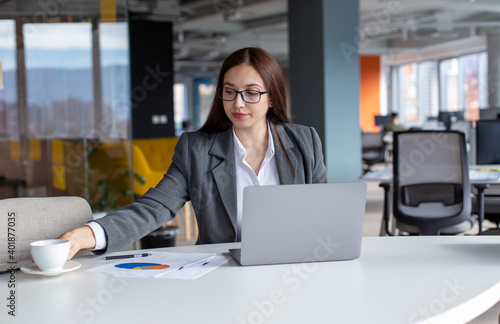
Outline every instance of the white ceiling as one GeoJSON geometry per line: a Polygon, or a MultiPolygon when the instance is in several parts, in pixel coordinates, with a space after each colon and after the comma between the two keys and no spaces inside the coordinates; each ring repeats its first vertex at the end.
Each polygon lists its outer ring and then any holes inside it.
{"type": "MultiPolygon", "coordinates": [[[[285,66],[288,61],[288,31],[287,0],[117,0],[118,11],[125,20],[126,2],[131,11],[141,14],[147,19],[162,21],[173,21],[175,37],[174,50],[176,72],[205,71],[217,70],[223,58],[236,49],[247,46],[261,46],[270,52],[285,66]]],[[[500,0],[360,0],[360,19],[359,30],[363,43],[360,47],[361,54],[384,54],[384,58],[394,62],[419,59],[433,58],[485,49],[485,35],[490,29],[500,29],[500,0]]],[[[78,14],[82,17],[99,15],[99,0],[60,1],[0,0],[0,18],[25,17],[38,17],[55,15],[78,14]],[[42,7],[41,5],[50,3],[54,5],[42,7]]]]}

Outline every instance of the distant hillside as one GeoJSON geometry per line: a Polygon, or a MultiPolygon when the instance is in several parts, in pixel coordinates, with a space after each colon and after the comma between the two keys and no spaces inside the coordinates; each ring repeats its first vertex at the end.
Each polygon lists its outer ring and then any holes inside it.
{"type": "MultiPolygon", "coordinates": [[[[27,71],[27,91],[28,103],[31,105],[46,106],[50,106],[51,103],[65,101],[69,98],[79,99],[84,102],[93,102],[92,70],[88,69],[76,69],[72,70],[64,69],[33,69],[27,71]]],[[[105,106],[109,106],[113,103],[128,101],[130,96],[129,75],[129,71],[128,66],[110,66],[102,69],[102,86],[103,102],[105,106]]],[[[0,89],[0,101],[4,100],[10,103],[16,102],[17,92],[15,71],[4,71],[4,89],[0,89]]]]}

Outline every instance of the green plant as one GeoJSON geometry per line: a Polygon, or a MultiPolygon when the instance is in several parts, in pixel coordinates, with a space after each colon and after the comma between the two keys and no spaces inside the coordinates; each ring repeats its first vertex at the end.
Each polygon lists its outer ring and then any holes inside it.
{"type": "Polygon", "coordinates": [[[127,152],[121,144],[104,147],[100,146],[89,146],[86,153],[89,167],[88,172],[89,176],[88,199],[94,211],[104,211],[115,210],[132,202],[138,199],[139,195],[135,194],[131,189],[134,181],[144,184],[146,180],[136,172],[132,173],[128,160],[126,156],[127,152]]]}
{"type": "MultiPolygon", "coordinates": [[[[104,211],[117,209],[131,202],[130,199],[132,196],[133,201],[137,200],[140,196],[139,194],[133,193],[129,185],[124,185],[120,186],[119,184],[128,183],[131,178],[131,170],[113,170],[104,178],[96,181],[96,185],[89,188],[89,193],[91,205],[93,210],[99,210],[104,211]]],[[[133,173],[133,178],[143,184],[146,182],[137,172],[133,173]]]]}

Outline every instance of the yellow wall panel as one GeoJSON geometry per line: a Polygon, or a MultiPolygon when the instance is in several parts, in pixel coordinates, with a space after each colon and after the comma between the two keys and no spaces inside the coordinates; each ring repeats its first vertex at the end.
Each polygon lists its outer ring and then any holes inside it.
{"type": "Polygon", "coordinates": [[[52,140],[52,161],[53,163],[57,163],[64,164],[64,144],[62,140],[52,140]]]}
{"type": "Polygon", "coordinates": [[[53,163],[52,168],[53,187],[56,189],[62,190],[66,190],[65,168],[63,165],[54,165],[53,163]]]}
{"type": "Polygon", "coordinates": [[[20,159],[20,144],[19,140],[11,140],[10,143],[11,159],[14,161],[19,161],[20,159]]]}
{"type": "Polygon", "coordinates": [[[29,142],[30,156],[30,160],[35,161],[40,161],[41,159],[41,141],[38,139],[30,139],[29,142]]]}
{"type": "Polygon", "coordinates": [[[116,22],[116,0],[101,0],[100,3],[100,21],[103,22],[116,22]]]}

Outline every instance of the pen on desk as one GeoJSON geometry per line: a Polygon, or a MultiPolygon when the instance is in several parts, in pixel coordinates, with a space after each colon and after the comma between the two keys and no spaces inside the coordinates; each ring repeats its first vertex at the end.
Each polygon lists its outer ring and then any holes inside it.
{"type": "Polygon", "coordinates": [[[140,254],[133,254],[125,255],[107,256],[103,258],[106,260],[122,259],[127,258],[134,258],[147,257],[153,255],[150,253],[144,253],[140,254]]]}

